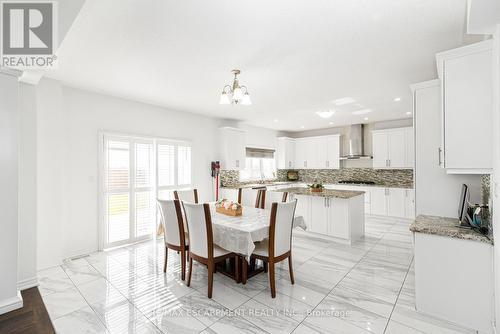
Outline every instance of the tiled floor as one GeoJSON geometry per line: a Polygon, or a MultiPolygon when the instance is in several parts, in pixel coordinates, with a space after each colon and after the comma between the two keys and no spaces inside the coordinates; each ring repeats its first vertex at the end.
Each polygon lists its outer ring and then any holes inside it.
{"type": "Polygon", "coordinates": [[[306,232],[295,232],[293,245],[296,285],[290,285],[286,262],[278,270],[276,299],[271,299],[267,277],[263,274],[253,277],[243,286],[220,274],[216,274],[212,301],[206,297],[206,269],[196,264],[191,287],[187,287],[179,276],[179,256],[174,252],[170,252],[167,275],[162,272],[164,249],[161,241],[144,243],[103,253],[98,253],[39,273],[40,289],[49,313],[58,333],[231,333],[440,333],[475,333],[470,330],[442,321],[418,314],[414,309],[414,273],[412,265],[413,254],[408,221],[383,218],[367,217],[366,238],[350,246],[324,240],[306,232]]]}

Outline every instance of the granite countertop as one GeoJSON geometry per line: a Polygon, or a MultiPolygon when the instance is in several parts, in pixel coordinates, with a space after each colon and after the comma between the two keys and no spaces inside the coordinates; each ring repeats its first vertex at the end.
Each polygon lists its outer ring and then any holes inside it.
{"type": "Polygon", "coordinates": [[[366,192],[360,191],[338,190],[331,190],[325,189],[321,192],[311,192],[309,188],[299,187],[293,187],[291,188],[286,188],[274,190],[272,191],[279,192],[288,192],[289,194],[302,195],[314,196],[321,197],[334,198],[347,199],[362,195],[366,192]]]}
{"type": "Polygon", "coordinates": [[[493,240],[469,228],[462,228],[458,226],[458,219],[445,217],[423,215],[419,215],[415,220],[415,221],[410,227],[410,231],[414,232],[444,236],[466,240],[470,240],[492,244],[493,244],[493,240]]]}
{"type": "MultiPolygon", "coordinates": [[[[221,188],[235,189],[242,188],[250,188],[270,186],[280,185],[284,185],[291,184],[289,185],[299,184],[308,184],[313,182],[295,181],[273,181],[275,182],[255,183],[242,183],[230,184],[221,186],[221,188]]],[[[324,186],[330,186],[334,185],[343,186],[366,187],[393,188],[413,189],[413,185],[397,185],[375,184],[356,184],[334,183],[325,183],[324,186]]]]}

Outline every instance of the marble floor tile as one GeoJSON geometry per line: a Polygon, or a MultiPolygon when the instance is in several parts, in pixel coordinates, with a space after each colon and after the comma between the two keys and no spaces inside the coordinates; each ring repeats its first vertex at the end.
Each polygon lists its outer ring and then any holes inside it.
{"type": "Polygon", "coordinates": [[[294,320],[286,315],[284,311],[267,306],[252,299],[247,302],[238,308],[237,314],[248,321],[272,334],[290,334],[299,324],[299,322],[294,320]]]}
{"type": "Polygon", "coordinates": [[[282,280],[276,281],[276,290],[278,293],[286,295],[312,307],[314,307],[320,303],[322,299],[324,299],[330,290],[328,289],[319,288],[313,284],[317,283],[309,281],[302,280],[298,282],[297,277],[294,286],[287,281],[282,280]]]}
{"type": "Polygon", "coordinates": [[[323,314],[319,316],[310,316],[303,321],[302,324],[315,333],[326,334],[336,333],[349,334],[367,334],[371,333],[344,320],[340,317],[333,315],[327,315],[323,314]]]}
{"type": "Polygon", "coordinates": [[[325,261],[313,258],[297,268],[296,271],[300,272],[305,273],[311,276],[315,276],[334,284],[343,278],[348,272],[350,268],[340,265],[335,264],[325,261]]]}
{"type": "Polygon", "coordinates": [[[75,267],[62,266],[65,271],[70,279],[72,280],[75,285],[79,285],[103,277],[100,273],[89,264],[88,265],[75,267]]]}
{"type": "Polygon", "coordinates": [[[388,324],[385,333],[386,334],[426,334],[426,333],[397,322],[390,320],[388,324]]]}
{"type": "Polygon", "coordinates": [[[238,316],[226,316],[214,324],[209,328],[206,331],[211,334],[265,334],[269,334],[269,332],[265,331],[257,326],[238,316]]]}
{"type": "Polygon", "coordinates": [[[314,311],[324,311],[325,313],[329,311],[340,312],[345,312],[346,315],[342,319],[353,325],[373,333],[379,334],[383,333],[389,319],[380,315],[346,302],[346,298],[340,298],[334,295],[329,295],[318,306],[314,311]]]}
{"type": "Polygon", "coordinates": [[[380,299],[375,298],[357,291],[349,289],[344,287],[345,288],[337,288],[333,289],[331,293],[326,299],[330,299],[345,303],[347,303],[366,310],[379,315],[386,318],[389,318],[393,309],[394,304],[380,299]]]}
{"type": "Polygon", "coordinates": [[[304,320],[308,314],[313,308],[309,305],[304,303],[289,296],[279,293],[277,293],[275,298],[272,298],[270,289],[265,290],[253,298],[256,301],[272,309],[276,312],[281,312],[290,317],[298,322],[300,322],[304,320]]]}
{"type": "Polygon", "coordinates": [[[181,307],[192,315],[198,320],[207,326],[210,326],[214,323],[228,314],[229,310],[212,299],[208,299],[205,295],[197,291],[196,291],[179,299],[178,302],[181,307]]]}
{"type": "Polygon", "coordinates": [[[37,273],[38,280],[40,293],[42,296],[50,294],[56,292],[60,292],[68,289],[74,286],[73,282],[69,278],[64,270],[60,266],[44,270],[37,273]]]}
{"type": "Polygon", "coordinates": [[[43,296],[43,300],[51,319],[54,320],[60,317],[68,314],[78,310],[89,305],[87,303],[75,286],[66,290],[58,292],[43,296]]]}
{"type": "Polygon", "coordinates": [[[462,327],[458,325],[450,323],[446,321],[434,318],[417,312],[407,307],[400,305],[396,305],[392,314],[391,319],[392,320],[405,325],[405,326],[425,332],[425,333],[438,334],[477,333],[476,331],[462,327]]]}
{"type": "Polygon", "coordinates": [[[203,331],[207,326],[198,320],[186,310],[182,308],[182,304],[175,302],[168,304],[147,313],[146,317],[150,320],[165,334],[194,334],[203,331]]]}
{"type": "Polygon", "coordinates": [[[90,307],[86,307],[79,310],[73,312],[61,317],[57,318],[53,323],[55,329],[58,334],[80,334],[93,333],[98,334],[105,333],[109,333],[105,327],[90,307]]]}
{"type": "Polygon", "coordinates": [[[322,333],[307,326],[303,323],[302,323],[294,330],[293,334],[320,334],[322,333]]]}
{"type": "Polygon", "coordinates": [[[122,332],[133,326],[134,321],[139,318],[143,317],[143,314],[131,303],[127,300],[123,300],[114,302],[106,301],[97,302],[90,305],[100,320],[110,332],[114,333],[117,332],[122,332]]]}
{"type": "MultiPolygon", "coordinates": [[[[212,299],[216,302],[228,309],[233,310],[240,306],[246,302],[251,298],[219,282],[215,281],[213,285],[212,299]]],[[[207,296],[207,291],[206,287],[199,289],[197,289],[202,295],[207,296]]]]}
{"type": "Polygon", "coordinates": [[[111,302],[118,301],[126,299],[112,284],[102,277],[95,280],[82,284],[77,287],[80,292],[87,302],[90,304],[106,300],[111,302]]]}

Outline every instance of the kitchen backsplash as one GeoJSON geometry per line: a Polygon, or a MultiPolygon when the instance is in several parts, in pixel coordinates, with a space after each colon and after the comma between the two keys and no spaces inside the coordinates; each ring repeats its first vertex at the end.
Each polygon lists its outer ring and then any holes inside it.
{"type": "MultiPolygon", "coordinates": [[[[308,169],[299,169],[299,180],[305,182],[312,182],[316,181],[324,183],[337,183],[344,180],[349,180],[368,181],[373,182],[378,185],[409,188],[413,187],[413,170],[409,169],[395,169],[387,170],[368,168],[341,168],[339,169],[320,169],[316,170],[308,169]]],[[[278,180],[286,181],[286,176],[287,170],[278,170],[278,180]]]]}
{"type": "MultiPolygon", "coordinates": [[[[306,182],[312,182],[316,181],[326,183],[337,183],[343,180],[351,180],[372,181],[379,185],[409,188],[413,187],[413,170],[409,169],[401,169],[383,170],[368,168],[341,168],[336,170],[326,169],[313,170],[299,169],[299,181],[306,182]]],[[[239,180],[239,171],[231,170],[221,170],[220,175],[221,185],[232,185],[244,183],[239,180]]],[[[286,176],[287,170],[277,170],[277,181],[287,181],[286,176]]]]}

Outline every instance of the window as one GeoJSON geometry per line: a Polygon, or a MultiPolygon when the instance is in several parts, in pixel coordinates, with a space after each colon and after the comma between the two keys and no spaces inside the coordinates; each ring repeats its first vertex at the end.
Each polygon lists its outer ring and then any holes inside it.
{"type": "Polygon", "coordinates": [[[274,179],[276,175],[276,167],[274,155],[274,150],[265,149],[247,148],[246,151],[246,158],[245,169],[240,172],[240,180],[245,181],[257,180],[274,179]]]}
{"type": "Polygon", "coordinates": [[[171,199],[173,190],[180,188],[191,188],[191,148],[188,143],[155,139],[149,139],[121,136],[115,136],[105,135],[103,149],[104,202],[102,207],[104,208],[103,248],[106,248],[151,238],[155,230],[157,218],[156,207],[156,198],[171,199]]]}

